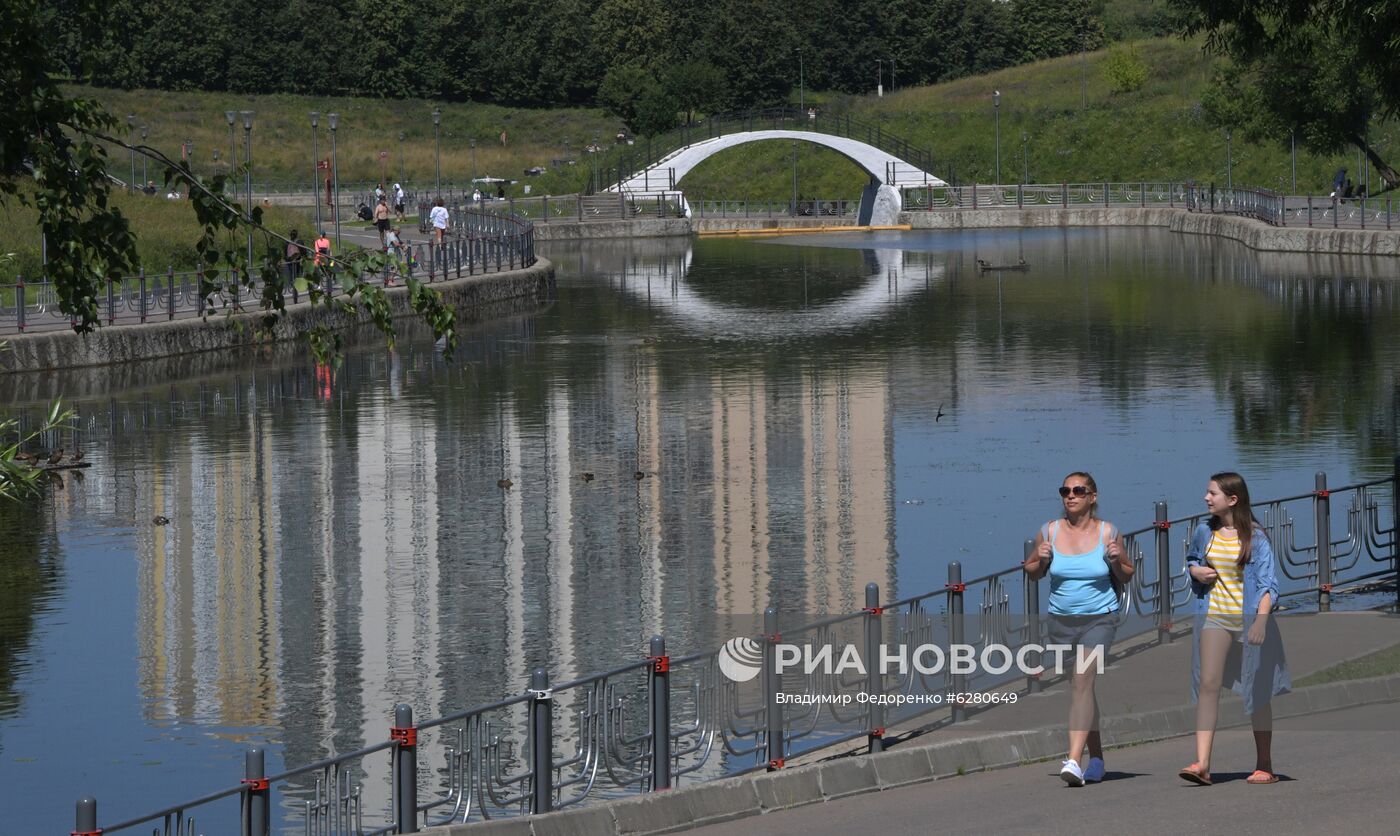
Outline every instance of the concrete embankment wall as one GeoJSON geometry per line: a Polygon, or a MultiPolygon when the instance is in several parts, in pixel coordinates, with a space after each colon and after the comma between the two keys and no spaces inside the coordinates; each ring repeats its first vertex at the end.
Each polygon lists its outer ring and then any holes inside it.
{"type": "Polygon", "coordinates": [[[1375,255],[1400,255],[1400,231],[1293,227],[1277,227],[1252,219],[1229,215],[1198,213],[1166,207],[1132,208],[1108,208],[1074,207],[1059,209],[1042,207],[1033,209],[1003,209],[908,212],[901,214],[901,221],[916,229],[981,229],[986,228],[1156,226],[1183,233],[1213,235],[1237,240],[1254,249],[1265,251],[1375,255]]]}
{"type": "Polygon", "coordinates": [[[685,236],[691,234],[692,230],[689,220],[682,218],[647,218],[624,220],[599,220],[579,222],[561,222],[535,223],[535,242],[561,241],[606,238],[641,238],[675,236],[685,236]]]}
{"type": "MultiPolygon", "coordinates": [[[[344,330],[370,322],[368,315],[350,316],[325,306],[304,303],[288,306],[269,333],[259,333],[262,312],[211,315],[207,320],[195,318],[104,328],[84,336],[67,330],[9,336],[9,350],[0,353],[0,373],[50,370],[116,364],[202,352],[227,351],[265,343],[296,339],[307,330],[322,325],[344,330]]],[[[552,295],[556,273],[551,262],[540,257],[534,266],[507,272],[449,280],[432,284],[457,311],[458,325],[478,320],[481,311],[509,309],[512,303],[537,303],[552,295]]],[[[407,287],[389,288],[387,294],[395,319],[417,316],[410,307],[407,287]]]]}

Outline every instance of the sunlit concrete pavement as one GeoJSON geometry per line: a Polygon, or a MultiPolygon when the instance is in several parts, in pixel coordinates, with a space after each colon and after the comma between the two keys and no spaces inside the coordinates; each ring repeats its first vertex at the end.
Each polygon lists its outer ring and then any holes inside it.
{"type": "Polygon", "coordinates": [[[1226,731],[1218,735],[1212,768],[1216,784],[1210,787],[1192,787],[1177,777],[1177,771],[1194,760],[1194,739],[1186,737],[1108,752],[1108,779],[1101,784],[1072,789],[1058,779],[1058,760],[953,778],[776,812],[692,831],[707,836],[846,834],[877,831],[883,833],[1013,833],[1170,834],[1193,833],[1263,834],[1298,833],[1393,834],[1400,832],[1400,703],[1389,703],[1281,721],[1275,736],[1275,768],[1283,780],[1273,785],[1249,785],[1244,781],[1254,767],[1254,742],[1248,730],[1226,731]]]}

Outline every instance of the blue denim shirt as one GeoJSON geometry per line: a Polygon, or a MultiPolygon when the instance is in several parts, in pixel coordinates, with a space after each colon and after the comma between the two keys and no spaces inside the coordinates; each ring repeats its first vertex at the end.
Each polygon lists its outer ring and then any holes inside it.
{"type": "MultiPolygon", "coordinates": [[[[1291,690],[1291,677],[1288,669],[1277,617],[1268,617],[1264,642],[1258,646],[1244,640],[1239,667],[1232,670],[1228,662],[1223,681],[1243,697],[1245,714],[1253,714],[1256,706],[1268,705],[1272,696],[1287,693],[1291,690]]],[[[1246,634],[1255,617],[1264,594],[1271,594],[1271,607],[1277,607],[1279,589],[1272,547],[1265,532],[1256,528],[1251,539],[1251,558],[1244,568],[1244,627],[1246,634]]],[[[1189,578],[1194,604],[1195,628],[1193,633],[1192,680],[1192,701],[1198,698],[1200,678],[1200,637],[1209,605],[1210,586],[1189,578]]],[[[1206,556],[1213,534],[1208,522],[1203,522],[1194,530],[1186,556],[1187,567],[1206,564],[1206,556]]]]}

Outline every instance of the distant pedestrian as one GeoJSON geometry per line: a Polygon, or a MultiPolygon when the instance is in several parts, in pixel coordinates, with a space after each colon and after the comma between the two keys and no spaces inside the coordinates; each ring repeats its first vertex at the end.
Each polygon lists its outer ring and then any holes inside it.
{"type": "Polygon", "coordinates": [[[385,234],[385,253],[394,260],[394,268],[387,274],[385,287],[395,287],[394,272],[402,272],[405,261],[405,246],[401,238],[401,231],[397,228],[392,228],[385,234]]]}
{"type": "Polygon", "coordinates": [[[325,230],[321,230],[319,237],[315,241],[313,247],[314,250],[313,261],[314,266],[319,269],[324,268],[329,268],[333,266],[331,241],[325,230]]]}
{"type": "Polygon", "coordinates": [[[390,227],[390,212],[386,197],[380,196],[374,209],[373,217],[375,226],[380,236],[382,247],[385,243],[385,239],[390,227]]]}
{"type": "Polygon", "coordinates": [[[394,209],[396,216],[396,220],[401,223],[405,218],[405,213],[406,195],[400,183],[395,183],[393,187],[394,209]]]}
{"type": "Polygon", "coordinates": [[[1344,167],[1338,170],[1334,177],[1332,197],[1341,197],[1346,181],[1346,175],[1347,169],[1344,167]]]}
{"type": "Polygon", "coordinates": [[[497,200],[504,200],[506,197],[506,192],[503,183],[498,185],[497,194],[497,200]]]}
{"type": "Polygon", "coordinates": [[[1246,783],[1269,784],[1279,781],[1271,762],[1272,726],[1271,697],[1290,691],[1291,681],[1277,620],[1271,614],[1279,595],[1274,556],[1268,536],[1253,515],[1246,481],[1236,472],[1220,472],[1210,478],[1204,499],[1210,518],[1196,527],[1185,558],[1195,605],[1192,669],[1193,696],[1196,700],[1196,761],[1179,771],[1180,778],[1197,785],[1211,785],[1210,765],[1221,689],[1226,682],[1243,697],[1244,712],[1250,716],[1256,747],[1256,766],[1246,783]]]}
{"type": "Polygon", "coordinates": [[[374,192],[376,200],[376,202],[386,197],[386,194],[383,182],[376,185],[374,192]]]}
{"type": "Polygon", "coordinates": [[[294,229],[289,232],[289,240],[286,245],[284,259],[284,274],[285,280],[292,293],[294,303],[299,302],[299,295],[298,282],[302,273],[302,261],[304,257],[304,246],[299,237],[299,232],[294,229]]]}
{"type": "Polygon", "coordinates": [[[434,241],[439,245],[443,244],[445,236],[449,223],[449,212],[444,206],[443,199],[439,197],[434,200],[434,206],[430,213],[430,220],[434,233],[434,241]]]}
{"type": "Polygon", "coordinates": [[[1091,474],[1077,471],[1066,476],[1059,489],[1064,516],[1042,526],[1035,540],[1035,549],[1022,567],[1033,581],[1048,575],[1050,579],[1048,638],[1050,644],[1072,646],[1076,663],[1071,682],[1068,753],[1058,776],[1072,787],[1102,781],[1106,773],[1099,724],[1099,710],[1095,693],[1096,667],[1078,664],[1082,651],[1107,653],[1114,640],[1120,613],[1119,590],[1129,583],[1135,571],[1115,526],[1097,518],[1097,486],[1091,474]],[[1081,764],[1087,747],[1088,759],[1081,764]]]}
{"type": "Polygon", "coordinates": [[[476,204],[480,204],[482,199],[482,194],[479,188],[474,188],[472,195],[472,202],[476,204]]]}
{"type": "Polygon", "coordinates": [[[500,135],[500,139],[502,146],[507,145],[507,132],[503,130],[500,135]]]}

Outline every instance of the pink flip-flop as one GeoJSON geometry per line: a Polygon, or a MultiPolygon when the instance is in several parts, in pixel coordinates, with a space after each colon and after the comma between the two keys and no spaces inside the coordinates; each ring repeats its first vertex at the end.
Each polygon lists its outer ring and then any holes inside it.
{"type": "Polygon", "coordinates": [[[1213,783],[1208,772],[1203,771],[1198,761],[1193,763],[1179,771],[1179,777],[1193,784],[1204,786],[1209,786],[1213,783]]]}
{"type": "Polygon", "coordinates": [[[1279,782],[1279,777],[1275,774],[1262,770],[1256,770],[1245,780],[1249,784],[1271,784],[1279,782]]]}

